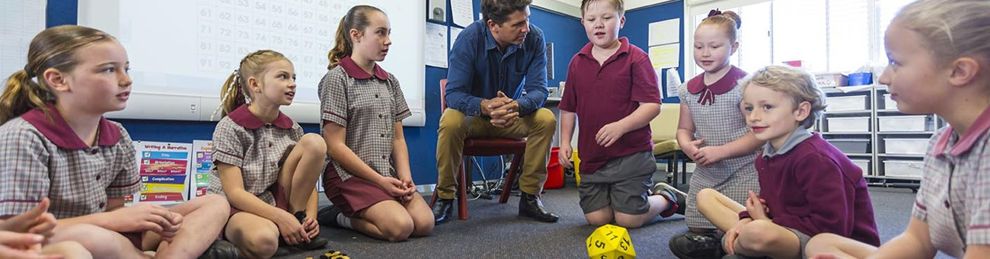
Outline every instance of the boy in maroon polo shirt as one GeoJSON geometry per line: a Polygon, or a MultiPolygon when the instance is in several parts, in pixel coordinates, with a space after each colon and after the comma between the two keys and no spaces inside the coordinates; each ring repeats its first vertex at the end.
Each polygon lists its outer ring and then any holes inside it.
{"type": "Polygon", "coordinates": [[[582,24],[590,41],[570,62],[564,95],[559,107],[561,114],[560,163],[566,167],[570,167],[571,139],[576,118],[580,119],[578,142],[582,180],[579,187],[580,204],[590,225],[602,225],[614,222],[618,225],[629,228],[635,228],[653,220],[659,215],[666,217],[672,215],[677,208],[676,190],[661,182],[657,187],[659,194],[651,194],[652,176],[656,169],[652,153],[651,132],[648,123],[660,113],[660,97],[656,75],[646,53],[639,48],[631,45],[626,38],[618,38],[617,32],[624,24],[622,1],[614,0],[583,0],[582,5],[582,24]]]}
{"type": "Polygon", "coordinates": [[[808,130],[825,107],[823,94],[816,86],[810,74],[796,69],[782,66],[768,66],[739,81],[743,92],[742,108],[748,125],[758,140],[766,142],[755,163],[759,179],[759,195],[750,190],[745,206],[712,189],[700,190],[697,197],[699,211],[725,233],[722,244],[727,254],[739,257],[804,258],[803,252],[811,236],[821,233],[832,233],[876,246],[879,241],[870,198],[862,171],[841,152],[817,134],[808,130]]]}

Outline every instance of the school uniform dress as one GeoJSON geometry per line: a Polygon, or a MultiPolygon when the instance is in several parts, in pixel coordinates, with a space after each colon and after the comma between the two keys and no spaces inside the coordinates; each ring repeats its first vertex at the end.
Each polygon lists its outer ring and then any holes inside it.
{"type": "MultiPolygon", "coordinates": [[[[742,93],[736,82],[747,74],[734,65],[724,77],[711,85],[704,85],[704,74],[700,74],[679,88],[680,103],[687,106],[695,126],[695,139],[704,139],[703,146],[720,146],[736,140],[747,134],[749,130],[739,106],[742,93]]],[[[756,154],[755,149],[754,152],[723,160],[707,166],[698,165],[690,178],[690,189],[685,215],[687,226],[691,228],[716,229],[698,210],[695,197],[700,189],[711,188],[743,205],[750,191],[759,192],[759,186],[755,168],[753,164],[756,154]]]]}
{"type": "MultiPolygon", "coordinates": [[[[286,156],[303,135],[303,131],[300,125],[284,114],[279,112],[275,120],[270,123],[264,123],[249,111],[248,105],[244,104],[233,111],[219,121],[214,132],[213,139],[214,150],[212,156],[214,162],[211,170],[208,192],[225,196],[221,180],[221,172],[216,165],[223,163],[240,168],[244,186],[244,190],[256,196],[265,202],[283,209],[288,209],[288,201],[277,182],[286,156]]],[[[237,208],[232,207],[231,215],[237,212],[237,208]]]]}
{"type": "Polygon", "coordinates": [[[951,126],[943,128],[931,138],[927,154],[924,159],[924,172],[912,214],[914,218],[928,224],[930,239],[935,249],[956,258],[964,257],[968,245],[990,245],[990,144],[990,109],[986,109],[970,127],[966,135],[958,135],[951,126]]]}
{"type": "Polygon", "coordinates": [[[58,219],[81,216],[106,211],[108,198],[121,198],[126,195],[134,194],[140,190],[140,178],[137,167],[135,149],[127,132],[120,124],[101,118],[99,122],[96,145],[90,147],[76,135],[53,105],[47,105],[48,114],[39,109],[34,109],[3,124],[0,129],[0,171],[0,216],[11,216],[26,212],[35,207],[45,196],[51,200],[49,211],[58,219]]]}
{"type": "MultiPolygon", "coordinates": [[[[768,143],[764,145],[763,151],[756,160],[755,165],[758,172],[760,189],[759,196],[765,200],[765,204],[770,210],[769,216],[774,223],[789,229],[799,238],[802,253],[810,237],[822,233],[833,233],[876,246],[880,243],[868,188],[861,169],[851,162],[847,156],[816,133],[812,133],[800,126],[793,132],[777,151],[768,143]]],[[[748,211],[742,211],[740,218],[750,217],[748,211]]]]}
{"type": "MultiPolygon", "coordinates": [[[[339,65],[329,70],[321,81],[319,88],[323,121],[337,124],[346,129],[345,144],[366,164],[381,176],[398,178],[392,158],[394,131],[394,123],[399,122],[411,115],[397,80],[394,76],[376,65],[372,74],[367,73],[354,63],[348,56],[341,60],[339,65]]],[[[331,160],[324,174],[324,183],[325,193],[334,205],[339,207],[345,215],[350,217],[379,202],[386,200],[396,200],[400,197],[393,197],[375,183],[355,176],[341,166],[339,162],[331,160]]]]}
{"type": "Polygon", "coordinates": [[[595,135],[603,126],[630,116],[643,103],[661,103],[656,74],[646,53],[639,48],[630,44],[627,38],[623,37],[619,39],[621,47],[601,65],[592,55],[593,44],[587,43],[572,59],[569,65],[566,89],[559,109],[576,113],[579,121],[578,146],[582,179],[580,187],[581,207],[586,214],[608,206],[617,211],[629,214],[644,214],[650,209],[647,199],[649,190],[652,186],[652,176],[656,169],[655,161],[652,155],[651,129],[648,125],[630,130],[608,147],[597,144],[595,135]]]}

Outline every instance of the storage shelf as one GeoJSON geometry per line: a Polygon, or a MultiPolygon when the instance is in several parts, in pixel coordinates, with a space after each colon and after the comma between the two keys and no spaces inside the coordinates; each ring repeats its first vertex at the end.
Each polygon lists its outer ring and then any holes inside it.
{"type": "Polygon", "coordinates": [[[888,102],[889,91],[886,85],[875,84],[868,87],[852,87],[843,89],[835,88],[822,88],[828,98],[836,98],[843,105],[839,108],[849,109],[844,111],[826,111],[818,123],[818,129],[824,129],[829,118],[840,118],[839,123],[852,122],[861,124],[861,121],[852,121],[842,118],[859,117],[869,121],[869,130],[864,131],[861,125],[852,131],[841,131],[819,132],[828,140],[861,139],[868,140],[869,146],[865,152],[845,153],[848,158],[870,162],[865,175],[871,185],[879,185],[891,187],[905,187],[918,186],[921,177],[905,176],[886,176],[884,161],[922,161],[925,155],[921,154],[913,154],[881,153],[887,148],[885,139],[903,139],[907,138],[926,139],[935,134],[938,127],[943,125],[939,122],[938,117],[928,114],[906,114],[901,112],[894,107],[895,103],[888,102]],[[918,115],[928,116],[935,119],[935,123],[924,130],[912,131],[903,130],[895,127],[888,131],[881,131],[880,122],[881,118],[891,122],[890,117],[911,116],[920,116],[918,115]],[[853,102],[855,96],[864,96],[867,110],[851,110],[860,107],[853,102]],[[853,89],[855,91],[842,91],[853,89]]]}

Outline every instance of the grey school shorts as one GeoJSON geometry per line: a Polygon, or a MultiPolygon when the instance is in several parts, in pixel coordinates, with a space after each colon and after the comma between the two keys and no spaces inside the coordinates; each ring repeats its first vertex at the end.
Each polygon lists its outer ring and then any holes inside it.
{"type": "Polygon", "coordinates": [[[609,206],[615,211],[627,214],[642,214],[648,212],[650,206],[648,202],[649,191],[653,185],[652,176],[656,170],[656,164],[651,152],[641,152],[613,159],[600,168],[592,174],[581,175],[581,182],[578,188],[580,196],[580,205],[584,213],[590,213],[609,206]]]}

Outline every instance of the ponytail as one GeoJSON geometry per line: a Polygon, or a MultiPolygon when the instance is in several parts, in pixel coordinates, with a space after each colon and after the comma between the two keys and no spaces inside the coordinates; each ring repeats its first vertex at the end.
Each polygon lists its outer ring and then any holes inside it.
{"type": "Polygon", "coordinates": [[[349,33],[351,29],[355,29],[361,31],[365,29],[370,23],[368,16],[369,11],[374,11],[384,13],[380,8],[367,5],[358,5],[349,9],[346,15],[342,17],[339,23],[335,38],[335,46],[330,51],[328,55],[329,62],[328,69],[332,69],[338,65],[343,58],[351,55],[353,51],[353,44],[350,40],[349,33]]]}
{"type": "Polygon", "coordinates": [[[221,87],[221,104],[219,108],[222,117],[224,117],[235,109],[244,104],[247,103],[247,98],[244,93],[242,80],[238,70],[236,70],[232,73],[231,73],[221,87]]]}
{"type": "Polygon", "coordinates": [[[45,104],[51,97],[50,92],[45,88],[31,80],[32,76],[24,70],[19,70],[10,76],[6,82],[6,86],[0,98],[0,125],[34,108],[47,109],[45,104]]]}
{"type": "Polygon", "coordinates": [[[341,20],[337,29],[335,40],[335,45],[333,49],[331,49],[328,55],[329,62],[328,69],[332,69],[339,64],[341,59],[352,54],[352,45],[349,39],[348,34],[349,30],[346,28],[345,23],[347,18],[346,16],[341,18],[341,20]]]}

